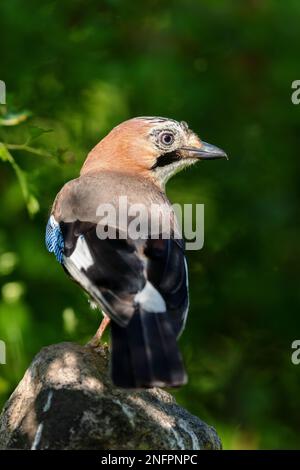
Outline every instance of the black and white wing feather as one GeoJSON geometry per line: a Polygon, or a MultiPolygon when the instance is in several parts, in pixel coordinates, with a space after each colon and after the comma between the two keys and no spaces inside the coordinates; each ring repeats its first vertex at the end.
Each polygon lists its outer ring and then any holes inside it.
{"type": "Polygon", "coordinates": [[[57,221],[53,214],[49,220],[46,232],[46,244],[49,251],[53,252],[66,271],[90,296],[111,319],[112,353],[112,377],[115,384],[124,387],[176,386],[186,382],[186,376],[176,341],[185,324],[188,307],[187,273],[183,242],[175,239],[149,239],[135,241],[130,239],[98,239],[96,223],[77,220],[71,222],[57,221]]]}

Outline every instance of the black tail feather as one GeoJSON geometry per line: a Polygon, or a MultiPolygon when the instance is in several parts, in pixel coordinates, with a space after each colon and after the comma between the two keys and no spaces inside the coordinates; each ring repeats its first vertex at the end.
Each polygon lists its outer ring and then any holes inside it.
{"type": "Polygon", "coordinates": [[[181,357],[176,341],[175,335],[166,314],[162,313],[153,313],[142,311],[136,311],[127,327],[122,327],[113,322],[111,326],[112,346],[111,364],[112,370],[112,380],[116,386],[127,388],[148,388],[156,386],[167,387],[178,386],[186,383],[186,375],[181,357]]]}
{"type": "Polygon", "coordinates": [[[133,369],[131,364],[130,353],[128,342],[126,338],[127,334],[125,329],[117,324],[111,320],[111,333],[112,343],[111,366],[111,372],[113,383],[120,387],[129,388],[135,388],[135,382],[133,373],[133,369]]]}

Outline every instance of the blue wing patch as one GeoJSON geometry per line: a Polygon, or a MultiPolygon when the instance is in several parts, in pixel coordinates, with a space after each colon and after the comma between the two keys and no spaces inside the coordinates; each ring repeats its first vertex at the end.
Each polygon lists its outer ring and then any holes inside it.
{"type": "Polygon", "coordinates": [[[48,251],[54,253],[58,262],[63,263],[64,245],[64,241],[62,233],[59,224],[52,215],[47,224],[46,231],[45,240],[48,251]]]}

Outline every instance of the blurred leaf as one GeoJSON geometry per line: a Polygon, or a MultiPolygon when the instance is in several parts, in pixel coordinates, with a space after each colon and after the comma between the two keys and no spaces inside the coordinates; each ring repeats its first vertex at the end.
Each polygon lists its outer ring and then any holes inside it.
{"type": "Polygon", "coordinates": [[[1,377],[0,378],[0,394],[3,394],[8,392],[10,388],[10,386],[9,381],[1,377]]]}
{"type": "Polygon", "coordinates": [[[29,194],[27,204],[27,208],[29,212],[30,215],[33,216],[37,213],[39,212],[40,208],[39,202],[33,194],[29,194]]]}
{"type": "Polygon", "coordinates": [[[18,165],[13,157],[4,144],[0,142],[0,159],[5,162],[9,162],[14,170],[18,180],[26,205],[28,211],[30,215],[34,215],[39,209],[39,205],[35,197],[29,192],[26,175],[24,171],[18,165]]]}
{"type": "Polygon", "coordinates": [[[11,283],[7,283],[2,286],[2,296],[4,301],[8,303],[13,303],[18,302],[21,298],[24,292],[24,286],[22,283],[18,282],[9,282],[11,283]]]}
{"type": "Polygon", "coordinates": [[[71,308],[65,308],[62,313],[63,319],[63,323],[65,331],[69,334],[73,334],[76,329],[78,322],[76,315],[73,309],[71,308]]]}
{"type": "Polygon", "coordinates": [[[28,128],[29,137],[26,143],[26,144],[30,144],[30,143],[44,134],[53,132],[53,129],[44,129],[36,126],[32,126],[28,128]]]}
{"type": "Polygon", "coordinates": [[[0,126],[15,126],[27,120],[32,114],[30,111],[20,111],[22,112],[14,113],[7,113],[1,116],[0,117],[0,126]]]}
{"type": "Polygon", "coordinates": [[[18,260],[16,253],[11,252],[7,252],[0,255],[0,274],[4,276],[4,275],[8,275],[12,273],[15,268],[17,264],[18,260]]]}
{"type": "Polygon", "coordinates": [[[65,163],[67,158],[66,157],[66,153],[68,152],[68,148],[57,148],[56,150],[56,154],[57,158],[60,163],[65,163]]]}
{"type": "Polygon", "coordinates": [[[5,162],[7,161],[10,162],[12,158],[12,157],[7,149],[5,145],[0,142],[0,159],[5,162]]]}

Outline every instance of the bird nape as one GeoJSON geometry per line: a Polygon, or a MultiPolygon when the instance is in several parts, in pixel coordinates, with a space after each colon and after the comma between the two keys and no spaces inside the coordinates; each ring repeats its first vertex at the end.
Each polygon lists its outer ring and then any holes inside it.
{"type": "Polygon", "coordinates": [[[111,375],[115,386],[129,388],[147,388],[157,386],[178,386],[186,383],[187,379],[177,340],[185,325],[189,306],[188,291],[188,275],[183,242],[174,210],[165,193],[165,185],[169,178],[183,168],[204,159],[228,158],[221,149],[204,142],[182,122],[160,117],[140,117],[126,121],[116,127],[93,148],[86,158],[78,178],[68,182],[56,197],[46,229],[46,244],[49,251],[54,253],[68,275],[83,288],[104,314],[104,319],[90,343],[91,348],[97,346],[108,323],[111,327],[111,375]],[[138,210],[144,215],[137,224],[133,216],[138,210]],[[158,224],[151,223],[159,211],[158,224]]]}

